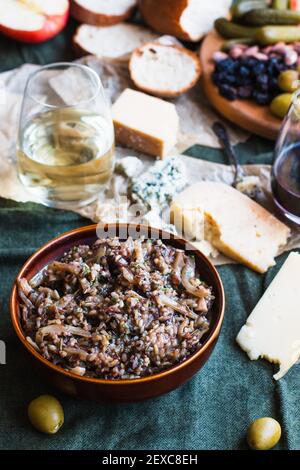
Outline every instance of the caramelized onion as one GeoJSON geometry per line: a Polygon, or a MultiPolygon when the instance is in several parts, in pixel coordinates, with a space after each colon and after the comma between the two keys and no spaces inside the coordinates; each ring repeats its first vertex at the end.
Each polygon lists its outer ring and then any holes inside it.
{"type": "Polygon", "coordinates": [[[197,307],[195,309],[196,311],[200,311],[205,313],[208,312],[207,302],[206,302],[205,298],[199,298],[199,299],[197,303],[197,307]]]}
{"type": "Polygon", "coordinates": [[[70,355],[78,355],[81,360],[86,360],[89,354],[89,353],[80,348],[64,347],[64,349],[62,349],[70,355]]]}
{"type": "Polygon", "coordinates": [[[33,289],[36,288],[43,282],[44,278],[44,269],[43,271],[39,271],[29,282],[30,285],[33,289]]]}
{"type": "Polygon", "coordinates": [[[195,262],[193,258],[188,258],[184,267],[182,271],[181,277],[182,283],[186,291],[191,294],[201,299],[204,298],[209,297],[210,293],[210,290],[201,285],[196,287],[191,284],[190,279],[195,277],[195,262]]]}
{"type": "Polygon", "coordinates": [[[134,243],[134,250],[135,260],[140,263],[144,261],[144,256],[142,248],[141,240],[135,240],[134,243]]]}
{"type": "Polygon", "coordinates": [[[19,289],[18,293],[20,298],[23,302],[26,307],[30,309],[33,309],[34,307],[33,303],[31,301],[25,294],[22,290],[19,289]]]}
{"type": "Polygon", "coordinates": [[[18,282],[19,289],[26,295],[24,296],[29,296],[33,289],[28,282],[26,278],[21,278],[18,282]]]}
{"type": "Polygon", "coordinates": [[[81,268],[79,264],[69,263],[65,263],[57,261],[55,261],[51,263],[48,268],[53,270],[65,273],[68,273],[76,275],[80,273],[81,269],[81,268]]]}
{"type": "Polygon", "coordinates": [[[160,294],[160,295],[156,297],[158,303],[164,306],[172,308],[175,311],[189,317],[193,319],[197,319],[198,315],[193,312],[186,307],[185,307],[181,305],[173,299],[164,294],[160,294]]]}
{"type": "Polygon", "coordinates": [[[134,282],[134,276],[132,272],[127,268],[126,267],[122,267],[121,269],[122,273],[123,276],[125,280],[126,280],[131,284],[135,283],[134,282]]]}
{"type": "Polygon", "coordinates": [[[171,278],[172,276],[172,281],[175,285],[179,285],[181,281],[181,273],[184,263],[184,252],[182,251],[177,251],[174,262],[172,270],[171,278]]]}
{"type": "Polygon", "coordinates": [[[97,249],[96,258],[97,263],[99,263],[100,259],[106,255],[107,247],[105,244],[101,244],[98,250],[97,249]]]}
{"type": "Polygon", "coordinates": [[[131,255],[134,249],[134,243],[132,237],[128,237],[128,238],[124,244],[124,245],[127,249],[130,255],[131,255]]]}
{"type": "Polygon", "coordinates": [[[69,371],[79,376],[81,376],[85,375],[86,369],[84,367],[76,366],[78,367],[70,368],[69,371]]]}
{"type": "Polygon", "coordinates": [[[32,347],[39,352],[40,352],[40,350],[37,344],[33,341],[31,337],[27,336],[26,339],[27,341],[32,347]]]}
{"type": "Polygon", "coordinates": [[[78,336],[89,337],[91,336],[90,332],[87,331],[81,328],[69,325],[65,326],[61,325],[53,324],[41,328],[37,331],[36,336],[36,342],[39,343],[43,341],[44,336],[48,335],[49,334],[61,335],[65,333],[66,334],[73,334],[78,336]]]}

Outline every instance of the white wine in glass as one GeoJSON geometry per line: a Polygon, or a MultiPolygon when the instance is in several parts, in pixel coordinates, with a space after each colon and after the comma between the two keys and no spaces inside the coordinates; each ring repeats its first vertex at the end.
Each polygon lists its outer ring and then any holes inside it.
{"type": "Polygon", "coordinates": [[[18,146],[18,170],[21,181],[36,197],[42,203],[55,207],[74,208],[82,206],[94,200],[105,187],[114,170],[114,130],[109,107],[99,78],[93,70],[83,65],[62,63],[43,67],[30,77],[26,86],[20,122],[18,146]]]}

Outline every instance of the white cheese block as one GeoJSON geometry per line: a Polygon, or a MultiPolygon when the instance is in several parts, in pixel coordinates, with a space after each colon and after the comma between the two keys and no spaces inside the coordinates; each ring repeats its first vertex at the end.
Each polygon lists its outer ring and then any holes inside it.
{"type": "Polygon", "coordinates": [[[237,337],[237,341],[240,346],[248,355],[251,360],[256,360],[261,357],[280,365],[279,372],[273,376],[277,380],[283,377],[288,371],[300,358],[300,298],[299,291],[300,269],[300,254],[292,252],[275,278],[249,317],[246,323],[242,328],[237,337]]]}
{"type": "Polygon", "coordinates": [[[290,234],[290,229],[262,207],[251,199],[230,186],[222,183],[208,182],[203,182],[192,185],[175,198],[171,206],[171,216],[178,232],[183,225],[183,232],[188,235],[190,239],[194,238],[199,239],[199,227],[201,230],[202,214],[204,212],[204,238],[211,243],[216,249],[235,260],[261,273],[266,272],[269,267],[275,264],[275,257],[278,253],[280,247],[285,245],[290,234]]]}
{"type": "Polygon", "coordinates": [[[168,102],[131,89],[126,89],[114,104],[112,108],[112,112],[115,128],[117,142],[122,145],[150,155],[163,157],[171,151],[177,142],[177,137],[179,129],[179,117],[174,104],[168,102]]]}

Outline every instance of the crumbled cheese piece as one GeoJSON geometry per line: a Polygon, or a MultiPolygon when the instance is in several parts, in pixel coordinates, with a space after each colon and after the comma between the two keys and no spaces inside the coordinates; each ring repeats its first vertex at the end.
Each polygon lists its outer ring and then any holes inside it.
{"type": "Polygon", "coordinates": [[[144,173],[138,178],[133,179],[130,188],[132,199],[136,202],[149,209],[157,208],[162,209],[169,203],[171,202],[176,193],[180,192],[186,185],[187,181],[185,167],[182,161],[177,157],[168,157],[163,160],[156,162],[148,171],[144,173]]]}
{"type": "Polygon", "coordinates": [[[241,181],[237,183],[236,188],[237,190],[254,199],[255,199],[258,194],[258,193],[262,191],[262,185],[259,177],[257,176],[252,175],[248,176],[245,176],[241,181]]]}
{"type": "Polygon", "coordinates": [[[136,176],[142,171],[143,165],[142,161],[138,158],[133,156],[129,156],[124,158],[117,162],[116,167],[116,171],[128,177],[129,178],[135,177],[136,176]]]}
{"type": "Polygon", "coordinates": [[[279,364],[280,368],[278,373],[273,376],[277,380],[282,378],[288,371],[300,358],[300,299],[299,290],[300,268],[300,254],[292,252],[289,256],[281,269],[266,291],[240,331],[237,337],[237,341],[240,346],[248,355],[251,360],[256,360],[261,357],[266,359],[273,363],[279,364]]]}
{"type": "Polygon", "coordinates": [[[159,212],[157,210],[153,209],[145,214],[142,218],[141,223],[142,221],[142,224],[148,225],[152,227],[161,229],[163,225],[163,222],[159,212]]]}
{"type": "Polygon", "coordinates": [[[152,209],[152,210],[145,214],[142,218],[141,223],[147,225],[151,227],[157,228],[171,233],[176,234],[176,229],[174,225],[167,223],[164,220],[161,216],[157,209],[152,209]]]}

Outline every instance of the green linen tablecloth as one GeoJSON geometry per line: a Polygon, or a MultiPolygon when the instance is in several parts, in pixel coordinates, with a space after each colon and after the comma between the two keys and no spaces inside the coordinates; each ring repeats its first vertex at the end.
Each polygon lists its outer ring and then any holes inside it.
{"type": "MultiPolygon", "coordinates": [[[[150,401],[134,404],[106,404],[84,401],[78,401],[60,393],[36,376],[29,359],[22,349],[12,329],[10,320],[8,303],[11,287],[17,272],[28,257],[45,242],[69,229],[88,224],[86,220],[73,213],[46,208],[36,204],[22,204],[0,199],[0,340],[5,341],[7,350],[7,365],[0,365],[0,449],[66,449],[143,450],[160,449],[246,449],[245,432],[250,422],[259,417],[272,416],[281,422],[284,431],[278,449],[300,449],[300,398],[299,379],[300,367],[296,366],[279,382],[275,383],[271,378],[276,368],[265,361],[251,362],[236,344],[235,338],[242,325],[287,256],[280,257],[276,266],[264,276],[255,273],[239,265],[218,268],[225,287],[227,302],[225,318],[220,338],[212,357],[202,370],[187,384],[169,394],[150,401]],[[38,433],[29,424],[26,414],[28,402],[35,397],[45,393],[55,394],[62,402],[65,412],[65,424],[58,434],[50,437],[38,433]]],[[[35,46],[22,46],[8,39],[0,38],[0,71],[7,70],[27,62],[42,64],[59,60],[70,60],[74,58],[70,45],[70,38],[76,26],[71,22],[65,32],[46,44],[35,46]]],[[[243,163],[270,163],[272,158],[272,144],[253,137],[247,143],[237,146],[243,163]]],[[[223,162],[222,151],[196,146],[189,151],[190,155],[212,161],[223,162]]]]}

